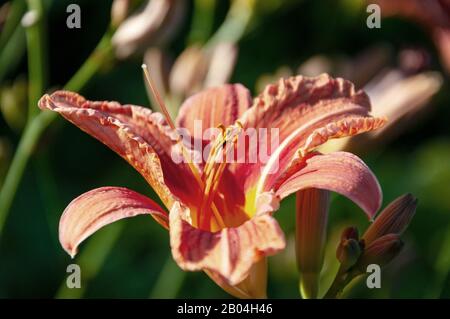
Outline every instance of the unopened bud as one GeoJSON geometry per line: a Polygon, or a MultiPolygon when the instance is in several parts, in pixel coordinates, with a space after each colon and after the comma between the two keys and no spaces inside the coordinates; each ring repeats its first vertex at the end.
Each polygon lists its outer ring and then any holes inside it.
{"type": "Polygon", "coordinates": [[[356,264],[357,261],[361,255],[363,247],[359,240],[358,235],[358,230],[354,227],[347,227],[343,232],[341,236],[341,240],[338,246],[336,253],[337,258],[341,264],[342,269],[346,271],[356,264]]]}
{"type": "Polygon", "coordinates": [[[352,226],[353,227],[348,227],[345,229],[344,230],[341,235],[341,241],[344,240],[354,239],[355,240],[359,240],[359,233],[357,228],[352,226]]]}
{"type": "Polygon", "coordinates": [[[357,264],[358,268],[364,273],[368,265],[372,264],[376,264],[381,267],[387,264],[395,258],[400,252],[403,247],[403,243],[400,238],[398,234],[389,234],[379,238],[375,240],[365,248],[364,252],[361,257],[357,264]]]}
{"type": "Polygon", "coordinates": [[[388,234],[396,234],[401,235],[409,224],[415,213],[417,203],[417,199],[410,194],[405,194],[392,202],[386,207],[369,227],[363,236],[364,241],[366,245],[369,245],[377,239],[388,234]]]}

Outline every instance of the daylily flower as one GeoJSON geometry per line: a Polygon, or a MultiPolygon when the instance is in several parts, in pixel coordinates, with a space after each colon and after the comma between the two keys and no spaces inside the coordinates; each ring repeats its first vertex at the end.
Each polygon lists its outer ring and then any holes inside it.
{"type": "MultiPolygon", "coordinates": [[[[252,101],[249,91],[240,84],[226,85],[205,90],[187,99],[181,107],[175,124],[190,132],[192,138],[201,138],[194,130],[194,120],[202,120],[203,129],[220,126],[224,128],[222,134],[212,140],[212,147],[207,160],[199,163],[173,161],[173,152],[186,157],[189,152],[170,119],[143,107],[112,102],[91,102],[72,92],[59,91],[41,98],[38,107],[55,111],[89,134],[101,141],[129,162],[146,180],[158,195],[165,207],[161,207],[152,200],[131,190],[120,187],[102,187],[83,194],[71,202],[61,217],[59,232],[61,245],[72,257],[76,254],[79,244],[98,229],[117,220],[141,214],[148,214],[169,231],[172,256],[182,269],[190,271],[204,271],[227,292],[238,297],[266,297],[266,257],[275,254],[285,247],[284,234],[271,214],[279,208],[279,201],[291,194],[308,189],[319,189],[337,192],[355,201],[371,219],[381,205],[381,191],[376,178],[367,166],[355,155],[344,152],[321,154],[314,150],[329,139],[359,134],[380,127],[386,120],[371,117],[369,97],[344,79],[334,79],[325,74],[314,78],[296,76],[270,85],[252,101]],[[236,140],[249,128],[279,128],[279,146],[268,151],[268,161],[218,162],[211,160],[223,155],[224,149],[216,145],[236,146],[236,140]]],[[[258,144],[250,143],[245,148],[245,160],[265,145],[258,139],[258,144]]]]}

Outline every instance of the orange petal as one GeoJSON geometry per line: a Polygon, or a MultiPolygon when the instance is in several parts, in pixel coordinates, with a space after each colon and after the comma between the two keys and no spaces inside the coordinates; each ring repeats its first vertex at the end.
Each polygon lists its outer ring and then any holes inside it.
{"type": "Polygon", "coordinates": [[[60,219],[59,228],[59,240],[65,251],[74,258],[79,244],[96,231],[104,226],[121,219],[144,214],[149,214],[155,218],[163,227],[168,228],[168,220],[166,212],[163,211],[160,206],[150,199],[138,193],[128,189],[119,187],[101,187],[85,193],[76,198],[68,205],[60,219]]]}
{"type": "Polygon", "coordinates": [[[350,153],[344,152],[337,152],[328,154],[312,154],[307,158],[289,168],[286,176],[272,184],[264,186],[267,188],[275,190],[277,195],[283,198],[299,190],[310,188],[315,188],[333,191],[341,194],[352,200],[364,210],[368,217],[372,219],[381,205],[382,199],[382,194],[380,186],[375,176],[362,160],[350,153]]]}
{"type": "Polygon", "coordinates": [[[355,135],[374,130],[383,126],[386,122],[386,118],[359,117],[355,117],[342,120],[328,124],[325,126],[315,130],[308,136],[304,145],[299,150],[303,156],[317,147],[323,144],[330,139],[346,137],[355,135]]]}
{"type": "Polygon", "coordinates": [[[50,96],[45,94],[39,102],[39,107],[57,112],[84,131],[104,143],[130,163],[147,181],[155,190],[167,207],[170,208],[173,201],[173,193],[182,200],[196,198],[196,188],[191,187],[195,182],[187,165],[183,163],[177,164],[172,160],[171,152],[176,143],[176,134],[166,124],[161,114],[142,107],[130,105],[122,105],[116,102],[96,102],[88,101],[78,94],[64,91],[57,91],[50,96]]]}
{"type": "Polygon", "coordinates": [[[220,124],[227,126],[232,125],[251,105],[252,101],[250,93],[242,84],[228,84],[207,89],[192,96],[185,101],[181,107],[176,122],[178,126],[187,128],[193,137],[202,138],[202,134],[205,129],[216,127],[220,124]],[[203,131],[196,132],[194,129],[194,121],[200,119],[203,131]]]}
{"type": "Polygon", "coordinates": [[[339,78],[335,79],[326,74],[315,77],[311,77],[297,76],[286,79],[282,78],[277,83],[268,85],[265,89],[259,96],[255,98],[252,108],[242,116],[242,123],[247,127],[259,128],[270,127],[279,127],[281,131],[281,141],[297,129],[297,128],[315,121],[329,117],[335,118],[339,117],[344,118],[349,115],[367,115],[370,110],[370,102],[368,96],[362,91],[356,91],[353,84],[346,80],[339,78]]]}
{"type": "MultiPolygon", "coordinates": [[[[277,171],[273,169],[272,165],[282,168],[286,167],[299,149],[303,148],[305,152],[333,137],[334,138],[357,134],[376,128],[381,125],[382,120],[372,120],[369,113],[371,107],[368,95],[361,90],[357,91],[352,83],[340,78],[332,78],[326,74],[315,77],[308,77],[298,76],[280,80],[277,84],[268,85],[262,94],[256,97],[253,105],[240,119],[245,128],[278,128],[280,145],[270,153],[271,159],[268,163],[260,163],[244,165],[235,165],[236,175],[243,176],[246,189],[254,184],[261,174],[260,167],[266,164],[266,171],[282,173],[282,169],[277,171]]],[[[255,150],[249,149],[249,154],[255,150]]]]}
{"type": "Polygon", "coordinates": [[[272,255],[285,248],[284,235],[276,221],[268,214],[261,214],[235,228],[226,228],[214,233],[194,228],[186,221],[189,211],[176,202],[171,210],[169,218],[170,224],[170,238],[173,257],[182,269],[192,271],[204,270],[213,273],[214,278],[219,284],[230,285],[234,286],[244,281],[248,276],[253,265],[266,256],[272,255]]]}

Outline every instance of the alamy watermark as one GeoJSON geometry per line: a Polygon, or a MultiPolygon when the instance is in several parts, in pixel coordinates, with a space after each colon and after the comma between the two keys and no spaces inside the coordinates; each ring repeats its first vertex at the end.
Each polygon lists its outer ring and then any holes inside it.
{"type": "Polygon", "coordinates": [[[185,128],[177,128],[178,134],[182,141],[182,146],[172,148],[171,157],[176,164],[189,162],[197,164],[213,160],[217,163],[257,163],[266,164],[271,160],[269,174],[275,173],[278,169],[278,162],[277,157],[271,158],[274,152],[279,146],[279,128],[246,128],[233,126],[227,128],[225,133],[223,129],[214,127],[203,130],[203,120],[195,120],[193,132],[185,128]],[[204,141],[211,141],[205,146],[204,141]],[[182,147],[189,152],[182,151],[182,147]],[[193,140],[192,136],[196,136],[193,140]]]}
{"type": "Polygon", "coordinates": [[[66,269],[66,272],[69,274],[66,280],[66,286],[70,289],[72,289],[77,288],[77,289],[81,288],[81,269],[79,265],[77,264],[69,264],[66,269]]]}
{"type": "Polygon", "coordinates": [[[69,29],[75,29],[73,28],[80,29],[81,27],[81,9],[79,5],[75,4],[71,4],[67,6],[66,11],[67,13],[71,13],[68,16],[66,20],[66,24],[69,29]]]}
{"type": "Polygon", "coordinates": [[[377,264],[369,264],[367,267],[366,272],[371,274],[367,277],[366,281],[366,285],[369,289],[380,288],[381,288],[381,267],[377,264]]]}
{"type": "Polygon", "coordinates": [[[366,13],[370,13],[366,20],[366,24],[369,29],[372,29],[377,28],[377,29],[381,28],[381,9],[379,5],[375,4],[369,4],[366,9],[366,13]]]}

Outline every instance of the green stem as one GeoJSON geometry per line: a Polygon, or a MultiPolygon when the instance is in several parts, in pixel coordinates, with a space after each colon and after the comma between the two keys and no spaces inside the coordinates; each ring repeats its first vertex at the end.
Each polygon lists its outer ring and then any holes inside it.
{"type": "Polygon", "coordinates": [[[28,96],[29,103],[28,118],[29,122],[37,113],[37,109],[36,105],[39,99],[42,95],[47,85],[47,60],[45,35],[46,27],[45,13],[42,0],[27,0],[28,6],[28,13],[34,17],[35,21],[27,21],[31,25],[26,25],[26,31],[28,59],[28,69],[29,81],[28,85],[29,89],[28,96]]]}
{"type": "Polygon", "coordinates": [[[17,149],[12,161],[0,193],[0,235],[2,232],[4,224],[13,199],[28,160],[32,153],[38,141],[40,136],[45,129],[52,121],[55,117],[54,113],[49,113],[45,112],[38,115],[27,125],[21,138],[17,149]]]}
{"type": "Polygon", "coordinates": [[[10,40],[10,39],[16,31],[16,30],[20,28],[20,21],[24,12],[26,8],[26,3],[22,0],[15,0],[11,2],[11,3],[6,21],[2,30],[0,34],[0,52],[2,52],[5,47],[10,40]]]}
{"type": "Polygon", "coordinates": [[[326,294],[325,294],[323,298],[326,299],[335,299],[340,297],[344,289],[354,278],[360,274],[359,272],[355,271],[345,271],[340,267],[333,282],[330,287],[326,294]]]}
{"type": "Polygon", "coordinates": [[[9,37],[9,41],[5,45],[0,52],[0,82],[2,82],[7,75],[20,63],[25,52],[25,32],[22,26],[19,25],[14,31],[12,35],[9,37]]]}
{"type": "Polygon", "coordinates": [[[216,1],[212,0],[194,0],[194,11],[192,21],[191,29],[188,36],[188,42],[192,44],[195,43],[204,43],[210,36],[213,28],[214,18],[214,13],[216,5],[216,1]]]}
{"type": "MultiPolygon", "coordinates": [[[[27,163],[43,132],[57,116],[55,112],[41,112],[32,120],[28,122],[22,135],[16,152],[14,156],[0,193],[0,235],[1,235],[7,215],[12,203],[20,181],[23,175],[27,163]]],[[[104,34],[104,36],[94,51],[68,83],[64,88],[75,92],[81,90],[106,61],[112,51],[111,40],[112,29],[104,34]]]]}
{"type": "Polygon", "coordinates": [[[443,241],[442,242],[440,250],[437,256],[435,264],[436,282],[437,286],[432,295],[431,298],[440,298],[443,293],[445,288],[446,288],[445,283],[446,279],[450,272],[450,252],[448,248],[450,247],[450,228],[448,228],[443,241]]]}
{"type": "Polygon", "coordinates": [[[253,15],[256,1],[250,0],[234,0],[226,17],[225,20],[219,28],[215,33],[209,40],[206,46],[211,47],[223,41],[235,43],[239,41],[245,33],[253,15]]]}
{"type": "Polygon", "coordinates": [[[49,152],[44,152],[36,156],[36,160],[34,163],[34,170],[37,175],[36,181],[38,184],[39,191],[44,203],[44,208],[43,212],[47,221],[48,230],[55,246],[55,247],[59,247],[58,232],[58,217],[54,213],[59,211],[64,206],[60,201],[61,198],[58,193],[58,188],[52,168],[50,167],[49,152]]]}

